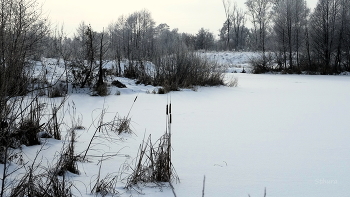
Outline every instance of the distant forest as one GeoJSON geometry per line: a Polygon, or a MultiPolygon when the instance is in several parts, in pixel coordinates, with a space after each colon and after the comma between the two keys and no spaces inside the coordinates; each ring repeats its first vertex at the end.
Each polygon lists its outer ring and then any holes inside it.
{"type": "Polygon", "coordinates": [[[87,60],[91,62],[99,60],[114,60],[119,63],[124,59],[134,62],[142,63],[146,61],[155,62],[161,57],[183,51],[211,50],[244,51],[252,51],[261,52],[261,58],[252,60],[253,72],[258,73],[273,71],[296,73],[307,72],[313,74],[336,74],[346,71],[350,71],[350,4],[348,0],[319,0],[316,7],[312,12],[308,7],[305,0],[246,0],[244,10],[233,1],[227,0],[222,0],[223,9],[222,10],[226,17],[226,21],[217,21],[223,25],[219,32],[211,32],[204,28],[199,29],[197,34],[181,33],[176,29],[170,29],[167,24],[156,24],[150,12],[146,10],[137,11],[129,15],[120,17],[101,32],[95,31],[93,27],[83,22],[78,26],[73,37],[67,37],[63,28],[51,28],[47,19],[43,17],[35,0],[1,0],[0,51],[1,65],[22,64],[28,59],[39,59],[43,57],[49,57],[60,58],[72,62],[87,60]],[[217,40],[214,34],[218,34],[217,40]]]}

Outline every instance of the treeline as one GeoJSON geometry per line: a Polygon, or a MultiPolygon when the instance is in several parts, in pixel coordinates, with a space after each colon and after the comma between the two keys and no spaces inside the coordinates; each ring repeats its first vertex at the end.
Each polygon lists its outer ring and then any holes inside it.
{"type": "MultiPolygon", "coordinates": [[[[260,51],[262,55],[260,59],[252,61],[256,73],[272,71],[282,71],[292,73],[299,73],[303,71],[321,74],[335,74],[344,71],[350,71],[350,3],[346,0],[319,0],[316,7],[312,12],[308,7],[306,0],[245,0],[246,9],[239,8],[236,3],[229,0],[223,0],[223,13],[226,17],[216,39],[215,34],[206,29],[200,28],[197,34],[180,33],[177,29],[172,29],[165,23],[157,25],[153,19],[150,12],[146,10],[139,11],[129,15],[119,17],[117,22],[111,24],[102,32],[93,32],[94,39],[99,39],[103,35],[105,51],[103,58],[113,59],[120,63],[123,58],[127,59],[133,62],[154,61],[159,57],[182,50],[201,50],[260,51]]],[[[83,53],[77,47],[82,48],[87,39],[86,31],[90,26],[82,23],[73,38],[59,39],[65,48],[71,48],[70,57],[77,57],[83,53]]],[[[46,50],[45,56],[56,56],[61,53],[54,50],[46,50]]],[[[57,37],[50,36],[52,43],[57,43],[57,37]]],[[[119,68],[118,74],[122,74],[119,68]]]]}
{"type": "Polygon", "coordinates": [[[164,87],[166,91],[177,90],[180,88],[186,88],[198,85],[218,85],[222,84],[222,73],[217,64],[208,61],[203,59],[192,51],[214,45],[214,37],[203,29],[199,32],[203,32],[203,36],[200,34],[196,36],[185,33],[179,33],[177,29],[172,29],[166,24],[161,24],[157,25],[153,19],[150,12],[146,10],[142,10],[133,13],[127,16],[120,16],[116,21],[100,32],[95,31],[92,26],[83,22],[78,27],[76,32],[72,38],[66,37],[63,30],[61,30],[49,35],[45,38],[48,44],[46,50],[43,55],[44,57],[63,58],[67,66],[72,72],[72,84],[80,88],[104,85],[103,76],[105,72],[103,68],[106,61],[112,61],[116,62],[115,69],[110,71],[116,76],[122,76],[135,79],[140,83],[164,87]],[[211,42],[207,43],[207,37],[211,37],[211,42]],[[97,77],[95,73],[99,73],[97,77]]]}
{"type": "MultiPolygon", "coordinates": [[[[31,65],[36,63],[32,60],[40,61],[42,57],[59,59],[64,66],[65,71],[61,76],[65,83],[63,92],[67,92],[70,84],[74,88],[89,88],[98,91],[98,95],[107,94],[107,85],[105,79],[106,74],[117,76],[122,76],[135,79],[140,83],[149,84],[156,86],[163,86],[166,91],[177,90],[181,88],[188,88],[199,85],[219,85],[223,83],[221,70],[216,64],[202,59],[194,50],[212,47],[214,43],[214,36],[203,29],[201,34],[195,36],[187,33],[179,33],[177,29],[172,29],[166,24],[156,24],[149,11],[145,10],[138,11],[126,16],[120,16],[116,22],[112,23],[102,31],[98,32],[90,25],[83,22],[79,25],[73,37],[66,36],[63,28],[51,28],[48,19],[44,17],[36,0],[0,0],[1,11],[0,20],[0,94],[0,98],[10,98],[20,95],[25,95],[38,89],[37,84],[33,86],[33,79],[28,72],[31,65]],[[104,67],[106,63],[111,61],[116,63],[115,68],[107,71],[104,67]],[[211,42],[206,42],[210,38],[211,42]]],[[[48,85],[55,86],[55,82],[48,85]]]]}
{"type": "MultiPolygon", "coordinates": [[[[165,23],[156,25],[151,13],[147,10],[141,10],[126,16],[120,16],[117,21],[110,24],[101,32],[95,31],[91,25],[82,21],[73,37],[66,37],[62,31],[48,35],[47,39],[50,47],[45,52],[44,57],[57,57],[62,55],[62,48],[69,51],[68,59],[73,59],[82,54],[87,54],[87,42],[90,33],[90,37],[94,39],[92,48],[98,52],[98,46],[103,36],[103,45],[105,53],[103,54],[104,58],[111,60],[116,60],[119,62],[123,59],[127,59],[131,61],[153,61],[157,58],[169,54],[174,54],[180,50],[185,51],[190,51],[204,49],[214,49],[216,42],[212,33],[202,27],[197,34],[193,35],[188,33],[180,33],[177,28],[172,29],[165,23]],[[59,48],[56,44],[59,43],[59,48]]],[[[95,55],[98,56],[96,51],[95,55]]]]}
{"type": "Polygon", "coordinates": [[[245,4],[247,9],[246,13],[234,3],[233,4],[228,0],[223,0],[227,20],[226,20],[220,33],[220,39],[218,42],[228,50],[241,50],[262,51],[262,58],[252,61],[254,68],[254,72],[258,73],[272,71],[282,71],[290,73],[299,73],[302,71],[308,71],[309,73],[330,74],[335,74],[345,71],[350,71],[350,2],[346,0],[319,0],[315,9],[312,11],[308,8],[305,0],[246,0],[245,4]],[[251,21],[252,28],[247,28],[246,21],[251,21]]]}

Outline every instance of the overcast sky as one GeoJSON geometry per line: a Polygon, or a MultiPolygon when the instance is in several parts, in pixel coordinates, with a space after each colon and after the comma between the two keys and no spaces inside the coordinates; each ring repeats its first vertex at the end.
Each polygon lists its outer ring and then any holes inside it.
{"type": "MultiPolygon", "coordinates": [[[[48,16],[52,23],[61,25],[64,24],[64,29],[69,35],[73,35],[80,22],[84,21],[88,24],[91,24],[93,29],[97,31],[102,31],[103,27],[107,27],[112,22],[117,20],[120,15],[128,15],[138,10],[146,9],[151,12],[153,18],[157,24],[163,23],[167,23],[171,29],[178,28],[180,32],[185,32],[195,34],[202,27],[209,30],[216,35],[225,20],[225,15],[222,0],[97,0],[93,1],[87,0],[38,0],[39,3],[43,3],[43,12],[48,16]]],[[[307,0],[309,8],[314,8],[318,0],[307,0]]],[[[239,7],[245,9],[244,0],[236,0],[239,7]]]]}

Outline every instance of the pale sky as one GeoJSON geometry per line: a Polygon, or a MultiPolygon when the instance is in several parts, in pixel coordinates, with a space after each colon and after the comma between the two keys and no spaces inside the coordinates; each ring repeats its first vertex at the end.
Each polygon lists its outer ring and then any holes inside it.
{"type": "MultiPolygon", "coordinates": [[[[209,29],[214,35],[218,35],[220,29],[225,20],[225,15],[222,0],[93,0],[36,0],[40,3],[43,3],[43,8],[44,14],[48,16],[51,22],[55,25],[64,25],[65,32],[70,36],[74,34],[77,27],[83,20],[87,24],[91,24],[92,28],[97,31],[102,31],[103,28],[107,28],[110,23],[117,20],[120,15],[128,15],[136,11],[139,11],[143,9],[150,11],[157,25],[161,23],[167,23],[171,29],[178,28],[180,32],[185,32],[195,34],[201,28],[209,29]]],[[[318,0],[307,0],[309,8],[314,8],[318,0]]],[[[239,7],[245,9],[244,0],[236,0],[239,7]]]]}

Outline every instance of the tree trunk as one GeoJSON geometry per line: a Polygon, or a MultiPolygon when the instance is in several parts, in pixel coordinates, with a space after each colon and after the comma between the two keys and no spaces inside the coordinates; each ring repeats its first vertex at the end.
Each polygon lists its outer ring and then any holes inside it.
{"type": "Polygon", "coordinates": [[[103,80],[103,68],[102,70],[103,64],[103,41],[104,33],[102,33],[100,41],[100,49],[99,62],[100,60],[99,65],[99,70],[97,86],[103,85],[104,81],[103,80]]]}

